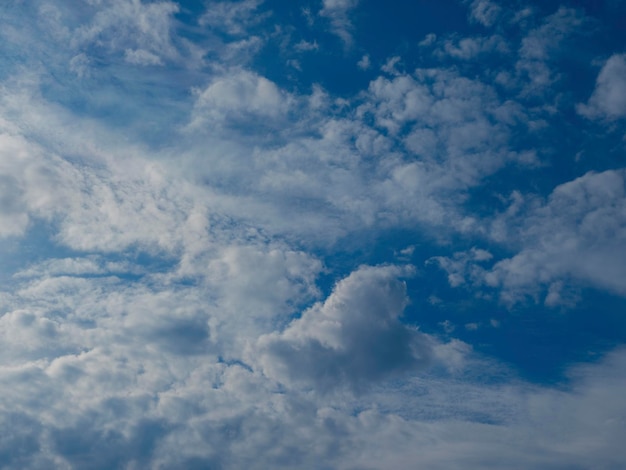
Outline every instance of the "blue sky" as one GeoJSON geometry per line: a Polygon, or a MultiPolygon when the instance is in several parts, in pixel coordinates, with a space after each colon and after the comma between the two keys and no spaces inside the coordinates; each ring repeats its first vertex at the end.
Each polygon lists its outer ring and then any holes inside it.
{"type": "Polygon", "coordinates": [[[377,0],[263,1],[36,0],[0,6],[0,369],[1,467],[24,469],[194,469],[283,468],[364,470],[397,468],[444,469],[622,469],[626,464],[626,112],[626,6],[621,0],[498,2],[494,0],[383,2],[377,0]]]}

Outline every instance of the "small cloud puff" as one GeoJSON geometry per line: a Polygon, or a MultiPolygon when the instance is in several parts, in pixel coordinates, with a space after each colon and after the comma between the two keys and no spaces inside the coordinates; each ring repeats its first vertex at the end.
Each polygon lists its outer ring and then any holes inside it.
{"type": "Polygon", "coordinates": [[[242,120],[258,118],[269,119],[277,119],[288,111],[290,99],[287,93],[283,92],[275,83],[255,73],[243,70],[238,70],[229,75],[225,75],[214,80],[202,91],[198,95],[190,127],[195,128],[207,122],[227,124],[229,122],[238,122],[242,120]]]}
{"type": "Polygon", "coordinates": [[[369,55],[365,54],[357,63],[357,66],[362,70],[366,70],[370,68],[371,66],[371,61],[369,55]]]}
{"type": "Polygon", "coordinates": [[[492,26],[497,20],[501,12],[501,8],[496,4],[488,0],[474,0],[470,7],[470,19],[487,27],[492,26]]]}

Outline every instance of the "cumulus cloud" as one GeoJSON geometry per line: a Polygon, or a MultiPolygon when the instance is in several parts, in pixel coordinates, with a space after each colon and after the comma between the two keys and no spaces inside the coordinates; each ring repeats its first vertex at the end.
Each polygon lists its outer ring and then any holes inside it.
{"type": "Polygon", "coordinates": [[[610,170],[600,173],[590,173],[556,187],[547,200],[540,204],[530,196],[526,202],[519,194],[512,205],[512,210],[493,221],[491,235],[517,248],[517,255],[496,261],[490,266],[491,254],[477,248],[451,257],[437,258],[437,262],[448,272],[450,285],[456,286],[467,283],[477,286],[487,286],[499,289],[501,300],[510,304],[524,300],[528,296],[539,301],[543,297],[547,306],[568,305],[576,300],[576,294],[565,283],[579,283],[610,291],[622,296],[626,295],[625,272],[626,261],[621,248],[626,242],[626,175],[624,170],[610,170]]]}
{"type": "Polygon", "coordinates": [[[371,104],[364,105],[361,109],[372,113],[378,125],[392,134],[402,132],[404,143],[409,151],[419,157],[418,162],[407,163],[406,168],[413,167],[415,171],[437,172],[446,171],[438,178],[426,178],[439,188],[454,189],[474,185],[482,178],[511,161],[530,163],[534,160],[530,152],[515,154],[506,149],[509,132],[509,124],[517,119],[515,108],[499,101],[494,90],[480,81],[467,79],[447,69],[416,70],[415,76],[403,74],[393,79],[380,77],[370,83],[371,104]]]}
{"type": "Polygon", "coordinates": [[[590,119],[601,118],[609,120],[614,120],[626,116],[626,54],[615,54],[608,59],[602,68],[597,78],[595,88],[587,104],[582,104],[578,105],[577,109],[579,113],[590,119]]]}
{"type": "Polygon", "coordinates": [[[589,173],[570,182],[560,185],[554,190],[545,204],[531,211],[524,223],[521,236],[524,242],[522,251],[514,257],[497,263],[486,279],[491,285],[501,285],[513,289],[533,286],[537,282],[550,283],[570,276],[591,285],[609,290],[621,295],[626,295],[625,273],[626,260],[620,247],[626,242],[626,198],[625,187],[626,175],[623,170],[610,170],[599,173],[589,173]]]}
{"type": "MultiPolygon", "coordinates": [[[[194,129],[205,123],[215,125],[225,125],[241,123],[246,124],[245,119],[257,118],[261,120],[272,119],[277,119],[285,116],[289,109],[291,99],[287,93],[280,89],[276,84],[264,77],[249,71],[234,71],[236,72],[215,79],[203,90],[199,92],[194,108],[194,116],[190,125],[194,129]]],[[[263,122],[258,120],[257,124],[263,122]]]]}
{"type": "Polygon", "coordinates": [[[325,302],[317,304],[302,314],[301,318],[294,320],[282,333],[274,333],[261,337],[258,345],[261,367],[267,375],[285,383],[301,383],[321,392],[346,385],[358,389],[369,383],[399,372],[421,369],[428,365],[433,355],[433,340],[400,322],[400,318],[407,302],[405,285],[396,278],[411,272],[404,268],[386,266],[382,267],[362,267],[337,284],[333,292],[325,302]]]}
{"type": "Polygon", "coordinates": [[[525,115],[516,103],[500,100],[495,89],[479,80],[465,78],[452,69],[418,69],[414,74],[395,72],[392,77],[382,75],[373,80],[357,102],[356,112],[347,112],[328,98],[328,94],[317,85],[309,97],[288,93],[266,78],[246,70],[234,70],[215,79],[198,94],[189,128],[190,135],[213,135],[212,147],[221,150],[192,157],[194,175],[198,175],[197,163],[211,161],[210,170],[201,175],[204,181],[218,187],[228,182],[228,193],[238,195],[239,214],[272,221],[272,230],[298,230],[302,236],[310,237],[313,232],[304,229],[312,224],[324,223],[329,238],[379,221],[384,224],[422,221],[437,225],[446,220],[449,224],[469,227],[471,220],[456,213],[455,206],[465,197],[460,193],[479,184],[482,180],[509,165],[532,165],[537,162],[533,151],[509,149],[508,140],[516,126],[524,124],[525,115]],[[259,145],[258,135],[263,130],[262,139],[273,145],[259,145]],[[296,212],[291,201],[300,201],[296,212]],[[229,159],[219,157],[228,151],[229,159]],[[252,194],[255,208],[250,207],[252,194]],[[339,216],[343,221],[336,225],[339,216]]]}

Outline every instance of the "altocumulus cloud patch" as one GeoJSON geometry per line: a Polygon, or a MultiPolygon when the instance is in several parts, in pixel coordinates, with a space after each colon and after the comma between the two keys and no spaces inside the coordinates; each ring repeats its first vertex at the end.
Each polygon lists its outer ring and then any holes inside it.
{"type": "Polygon", "coordinates": [[[625,6],[619,2],[501,2],[493,0],[396,3],[331,0],[296,5],[277,1],[93,1],[37,0],[0,6],[0,385],[0,467],[9,469],[268,468],[347,469],[621,468],[625,467],[626,261],[625,117],[626,113],[625,6]]]}

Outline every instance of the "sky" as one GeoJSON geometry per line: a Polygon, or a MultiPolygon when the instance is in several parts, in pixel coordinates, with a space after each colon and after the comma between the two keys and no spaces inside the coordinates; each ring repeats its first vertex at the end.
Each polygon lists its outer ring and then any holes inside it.
{"type": "Polygon", "coordinates": [[[398,1],[360,0],[282,1],[14,0],[0,6],[0,468],[13,469],[425,469],[621,470],[626,466],[626,5],[622,0],[503,1],[489,0],[398,1]]]}

